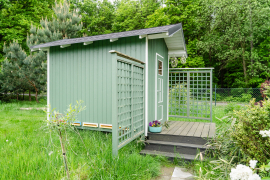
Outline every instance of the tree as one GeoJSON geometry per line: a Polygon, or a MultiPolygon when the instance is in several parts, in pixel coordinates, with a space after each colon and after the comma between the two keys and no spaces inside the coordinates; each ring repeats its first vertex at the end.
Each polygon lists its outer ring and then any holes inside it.
{"type": "MultiPolygon", "coordinates": [[[[8,91],[19,92],[22,88],[27,86],[33,88],[35,91],[35,96],[37,103],[38,101],[37,95],[41,90],[45,90],[46,78],[46,72],[47,68],[46,63],[46,53],[42,51],[37,52],[33,53],[28,56],[19,44],[18,41],[15,41],[9,45],[11,46],[4,46],[4,51],[6,54],[6,58],[2,65],[2,76],[4,76],[3,82],[4,88],[8,91]]],[[[30,31],[32,35],[28,35],[27,42],[29,46],[44,43],[61,39],[77,37],[77,33],[81,28],[80,19],[78,15],[75,11],[69,12],[70,4],[66,1],[62,4],[56,4],[54,10],[56,17],[52,17],[52,21],[49,21],[46,17],[45,20],[41,20],[41,24],[42,28],[38,28],[33,25],[30,31]]]]}
{"type": "Polygon", "coordinates": [[[225,74],[233,68],[233,72],[226,75],[232,78],[231,86],[238,86],[247,87],[256,85],[263,79],[258,79],[262,72],[266,72],[265,75],[269,76],[269,69],[267,66],[268,62],[262,61],[261,57],[259,56],[257,48],[263,38],[269,34],[269,22],[268,18],[270,14],[268,1],[262,0],[251,0],[247,1],[243,0],[236,0],[232,1],[222,0],[201,0],[203,8],[200,9],[198,18],[197,18],[200,30],[205,32],[203,36],[200,39],[199,45],[201,52],[208,56],[209,59],[215,59],[216,63],[219,64],[220,71],[224,70],[225,74]]]}
{"type": "Polygon", "coordinates": [[[115,32],[129,31],[131,30],[142,29],[146,27],[145,25],[147,20],[147,17],[152,14],[159,8],[161,4],[159,1],[155,0],[142,0],[138,1],[134,0],[122,0],[119,5],[115,12],[115,16],[113,24],[112,29],[115,32]]]}
{"type": "Polygon", "coordinates": [[[26,42],[26,33],[30,30],[31,24],[38,26],[41,18],[46,16],[50,17],[53,13],[52,8],[53,3],[54,4],[55,0],[45,0],[41,1],[37,0],[25,0],[21,1],[13,0],[0,0],[0,62],[2,58],[3,60],[3,56],[2,49],[3,51],[4,42],[10,43],[14,40],[18,41],[19,44],[22,44],[22,49],[28,49],[26,42]]]}
{"type": "Polygon", "coordinates": [[[74,0],[72,2],[72,9],[77,9],[79,13],[82,17],[81,19],[83,23],[83,27],[81,31],[78,34],[82,36],[85,35],[89,36],[103,34],[107,34],[112,32],[112,26],[114,19],[114,13],[116,6],[116,4],[112,4],[110,1],[106,0],[101,1],[99,0],[86,0],[82,3],[83,2],[78,2],[74,0]]]}
{"type": "Polygon", "coordinates": [[[8,46],[4,45],[4,51],[6,54],[6,58],[2,64],[2,76],[4,76],[3,85],[6,91],[16,92],[18,100],[18,93],[25,89],[25,88],[29,88],[29,93],[31,89],[30,87],[34,88],[36,93],[35,99],[36,98],[37,103],[38,101],[37,95],[39,91],[46,83],[46,65],[44,65],[46,58],[44,59],[44,53],[42,52],[35,55],[31,55],[27,57],[27,55],[18,42],[15,41],[8,46]]]}
{"type": "MultiPolygon", "coordinates": [[[[56,17],[52,17],[52,20],[50,21],[46,18],[41,20],[40,24],[41,24],[42,28],[37,28],[36,26],[32,26],[30,30],[31,34],[27,36],[27,43],[29,47],[38,44],[45,43],[62,39],[73,38],[77,37],[78,32],[82,29],[82,24],[79,24],[81,19],[76,11],[70,12],[70,4],[66,1],[65,0],[63,4],[59,2],[59,4],[55,3],[55,7],[53,8],[56,17]]],[[[29,71],[28,78],[31,79],[37,79],[36,83],[31,83],[35,90],[36,94],[36,99],[38,103],[37,96],[40,89],[45,89],[44,84],[45,86],[46,80],[46,73],[47,67],[45,63],[47,58],[46,54],[42,50],[32,54],[27,57],[24,62],[27,65],[24,67],[24,71],[29,71]]]]}
{"type": "MultiPolygon", "coordinates": [[[[5,45],[4,47],[4,51],[6,54],[6,59],[3,61],[2,65],[1,80],[2,86],[2,90],[5,92],[13,92],[18,95],[17,96],[17,100],[18,100],[18,96],[20,92],[25,92],[25,90],[29,90],[30,93],[31,87],[30,82],[34,80],[29,81],[25,75],[26,74],[28,74],[28,72],[23,70],[25,66],[24,62],[23,62],[27,56],[25,52],[18,43],[18,42],[14,41],[12,44],[11,42],[9,47],[5,45]]],[[[31,99],[31,96],[28,97],[31,99]]]]}
{"type": "Polygon", "coordinates": [[[197,27],[196,20],[197,15],[197,11],[201,8],[199,1],[195,0],[187,0],[183,1],[177,0],[169,0],[165,2],[166,6],[162,7],[161,6],[152,14],[147,17],[146,28],[161,26],[179,23],[182,23],[183,29],[185,35],[185,39],[187,46],[188,57],[186,60],[186,64],[181,64],[180,60],[177,67],[181,68],[186,67],[205,67],[204,57],[198,53],[197,45],[196,45],[198,41],[198,37],[203,33],[199,31],[196,31],[197,27]]]}
{"type": "Polygon", "coordinates": [[[55,15],[56,16],[53,16],[51,21],[50,22],[46,16],[46,18],[41,20],[40,22],[41,28],[38,28],[35,26],[33,24],[30,30],[30,35],[27,35],[27,43],[29,47],[35,45],[45,43],[62,39],[65,39],[78,37],[78,33],[82,28],[82,23],[80,24],[81,19],[75,9],[73,12],[70,12],[70,5],[68,1],[64,1],[64,4],[55,2],[55,7],[53,8],[55,15]]]}

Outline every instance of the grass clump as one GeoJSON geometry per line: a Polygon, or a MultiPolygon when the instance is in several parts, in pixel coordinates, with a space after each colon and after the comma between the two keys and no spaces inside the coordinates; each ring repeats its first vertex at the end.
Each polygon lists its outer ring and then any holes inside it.
{"type": "MultiPolygon", "coordinates": [[[[66,176],[61,152],[61,147],[59,143],[59,137],[51,135],[41,127],[45,125],[44,122],[46,115],[42,110],[20,110],[21,107],[44,107],[45,103],[37,104],[33,102],[16,102],[12,103],[0,104],[0,150],[2,154],[0,164],[1,173],[0,174],[0,179],[60,179],[66,176]]],[[[119,157],[112,157],[112,138],[111,133],[105,133],[96,131],[80,130],[80,135],[84,141],[84,145],[76,133],[67,132],[68,138],[66,149],[68,163],[71,179],[151,179],[159,174],[160,164],[164,159],[161,157],[141,156],[139,153],[144,145],[135,141],[122,148],[119,152],[119,157]]]]}

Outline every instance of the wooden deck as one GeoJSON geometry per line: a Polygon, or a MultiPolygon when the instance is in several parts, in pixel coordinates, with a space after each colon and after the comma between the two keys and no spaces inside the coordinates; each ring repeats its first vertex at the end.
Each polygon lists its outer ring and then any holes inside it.
{"type": "Polygon", "coordinates": [[[170,126],[167,130],[164,126],[161,133],[148,133],[148,138],[145,142],[145,147],[140,153],[144,155],[146,154],[153,155],[162,155],[167,157],[172,160],[179,157],[179,156],[186,160],[194,160],[198,152],[204,153],[207,147],[205,145],[209,139],[213,138],[215,134],[215,123],[194,122],[174,121],[169,121],[170,126]]]}
{"type": "Polygon", "coordinates": [[[207,138],[205,137],[211,138],[214,136],[215,132],[215,123],[211,123],[195,122],[174,121],[173,121],[169,121],[170,126],[167,130],[164,126],[161,133],[158,134],[168,135],[187,136],[198,137],[207,138]]]}

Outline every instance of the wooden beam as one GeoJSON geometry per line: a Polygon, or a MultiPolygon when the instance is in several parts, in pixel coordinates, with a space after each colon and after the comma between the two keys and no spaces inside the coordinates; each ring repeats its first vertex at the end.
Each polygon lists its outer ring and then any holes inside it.
{"type": "Polygon", "coordinates": [[[93,43],[93,41],[86,41],[88,42],[84,42],[83,45],[88,45],[93,43]]]}
{"type": "Polygon", "coordinates": [[[32,52],[39,50],[39,48],[35,48],[31,49],[31,53],[32,52]]]}
{"type": "Polygon", "coordinates": [[[143,34],[145,35],[139,35],[140,40],[141,39],[147,36],[147,34],[143,34]]]}
{"type": "Polygon", "coordinates": [[[49,51],[50,48],[49,47],[45,47],[43,48],[39,48],[39,50],[45,51],[49,51]]]}
{"type": "Polygon", "coordinates": [[[135,58],[131,57],[127,55],[114,50],[110,50],[109,53],[113,53],[111,54],[116,53],[117,55],[118,56],[123,57],[130,60],[143,64],[145,64],[145,62],[143,62],[135,58]]]}
{"type": "Polygon", "coordinates": [[[186,51],[184,50],[169,50],[168,53],[169,57],[175,57],[173,56],[177,57],[181,57],[183,56],[187,57],[186,51]]]}
{"type": "Polygon", "coordinates": [[[113,42],[118,40],[118,38],[114,38],[110,39],[110,42],[113,42]]]}
{"type": "Polygon", "coordinates": [[[168,33],[162,33],[158,34],[148,35],[148,39],[154,39],[165,38],[170,37],[166,34],[168,33]]]}
{"type": "Polygon", "coordinates": [[[67,45],[60,45],[60,48],[63,48],[71,46],[70,44],[65,44],[67,45]]]}

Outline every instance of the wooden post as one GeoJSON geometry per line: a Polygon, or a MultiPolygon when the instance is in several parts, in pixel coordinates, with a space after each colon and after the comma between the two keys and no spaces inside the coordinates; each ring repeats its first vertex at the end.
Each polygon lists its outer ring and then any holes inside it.
{"type": "Polygon", "coordinates": [[[117,111],[118,111],[117,93],[117,85],[118,87],[117,80],[117,54],[115,53],[111,53],[112,57],[112,153],[114,157],[118,156],[118,119],[117,111]]]}

